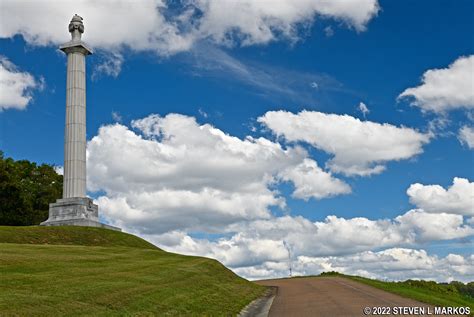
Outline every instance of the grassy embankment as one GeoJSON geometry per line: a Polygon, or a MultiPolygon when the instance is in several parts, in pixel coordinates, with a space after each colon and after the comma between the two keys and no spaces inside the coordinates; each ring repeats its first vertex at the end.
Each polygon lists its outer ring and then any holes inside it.
{"type": "Polygon", "coordinates": [[[76,227],[0,227],[0,315],[43,316],[66,315],[70,316],[87,315],[101,316],[114,315],[158,315],[162,316],[187,315],[209,316],[220,315],[235,315],[248,303],[262,294],[265,288],[240,278],[217,261],[205,258],[186,256],[166,252],[135,236],[104,229],[76,227]]]}
{"type": "Polygon", "coordinates": [[[474,298],[463,291],[460,292],[459,285],[449,284],[442,284],[431,281],[419,281],[409,280],[401,282],[390,282],[375,280],[357,276],[346,275],[334,272],[326,272],[328,273],[323,273],[319,276],[338,276],[346,278],[375,287],[404,297],[413,299],[418,301],[436,306],[449,307],[470,307],[471,312],[474,312],[474,298]]]}

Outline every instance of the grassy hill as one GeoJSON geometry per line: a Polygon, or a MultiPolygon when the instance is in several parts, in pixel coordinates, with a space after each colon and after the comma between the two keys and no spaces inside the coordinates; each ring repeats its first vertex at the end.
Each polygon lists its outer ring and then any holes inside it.
{"type": "Polygon", "coordinates": [[[264,288],[239,277],[215,260],[198,257],[185,256],[166,252],[135,236],[105,229],[77,227],[0,227],[0,315],[32,316],[37,315],[47,316],[58,315],[76,316],[85,315],[103,316],[128,315],[142,316],[157,315],[163,316],[186,315],[208,316],[235,315],[247,304],[264,292],[264,288]]]}
{"type": "Polygon", "coordinates": [[[43,226],[25,226],[21,227],[9,226],[0,226],[0,243],[33,244],[70,245],[98,246],[109,247],[128,247],[146,249],[153,249],[157,250],[158,248],[152,244],[136,236],[129,234],[111,230],[105,230],[100,228],[86,227],[62,226],[49,227],[43,226]]]}

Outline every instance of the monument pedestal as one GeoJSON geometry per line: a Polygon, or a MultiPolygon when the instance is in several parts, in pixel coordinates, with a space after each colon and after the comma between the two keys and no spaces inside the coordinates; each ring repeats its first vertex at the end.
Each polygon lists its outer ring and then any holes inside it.
{"type": "Polygon", "coordinates": [[[98,207],[90,198],[84,197],[74,197],[72,198],[68,198],[58,199],[56,202],[49,205],[49,218],[40,224],[44,226],[59,226],[63,225],[82,226],[97,227],[120,231],[122,230],[119,228],[104,224],[99,222],[98,213],[98,207]]]}

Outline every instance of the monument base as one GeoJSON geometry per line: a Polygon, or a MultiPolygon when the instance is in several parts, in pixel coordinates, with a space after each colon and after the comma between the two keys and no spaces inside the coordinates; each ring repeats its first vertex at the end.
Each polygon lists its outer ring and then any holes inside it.
{"type": "Polygon", "coordinates": [[[84,197],[76,197],[72,198],[57,199],[56,203],[49,204],[49,218],[40,224],[43,226],[59,226],[63,225],[80,226],[97,227],[120,231],[122,230],[116,227],[100,223],[98,217],[98,207],[90,198],[84,197]]]}

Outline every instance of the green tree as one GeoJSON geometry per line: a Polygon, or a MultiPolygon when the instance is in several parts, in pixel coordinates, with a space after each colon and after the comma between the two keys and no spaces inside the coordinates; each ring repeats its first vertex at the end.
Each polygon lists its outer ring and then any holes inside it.
{"type": "Polygon", "coordinates": [[[464,295],[474,299],[474,282],[470,282],[466,284],[463,283],[458,281],[453,281],[449,284],[457,288],[460,293],[464,294],[464,295]]]}
{"type": "Polygon", "coordinates": [[[62,175],[57,174],[53,167],[47,164],[37,165],[36,163],[25,160],[16,161],[10,158],[5,158],[2,151],[0,151],[0,225],[36,225],[48,218],[49,203],[54,202],[62,196],[62,187],[63,179],[62,175]]]}

